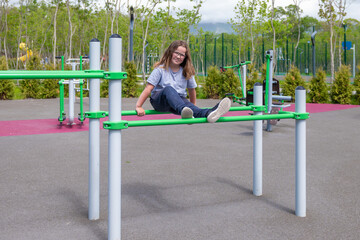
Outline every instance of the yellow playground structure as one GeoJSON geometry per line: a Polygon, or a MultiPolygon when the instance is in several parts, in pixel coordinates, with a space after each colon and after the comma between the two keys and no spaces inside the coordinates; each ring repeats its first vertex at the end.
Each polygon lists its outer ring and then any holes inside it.
{"type": "Polygon", "coordinates": [[[20,61],[24,62],[32,56],[33,54],[32,50],[31,50],[27,47],[25,43],[20,43],[19,45],[19,49],[23,50],[21,51],[26,51],[26,54],[18,58],[18,60],[22,60],[20,61]]]}

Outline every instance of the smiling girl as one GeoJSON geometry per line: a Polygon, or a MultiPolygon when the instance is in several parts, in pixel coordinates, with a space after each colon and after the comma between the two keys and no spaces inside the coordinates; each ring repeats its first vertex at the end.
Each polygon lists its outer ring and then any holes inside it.
{"type": "Polygon", "coordinates": [[[185,41],[177,40],[170,44],[159,62],[154,65],[154,69],[147,80],[147,84],[140,96],[136,104],[137,116],[145,116],[145,111],[142,106],[151,93],[150,102],[156,111],[165,112],[170,112],[179,115],[183,118],[194,118],[206,117],[208,122],[213,123],[217,121],[221,116],[229,111],[231,104],[231,100],[227,98],[222,99],[217,105],[210,109],[201,109],[196,106],[196,89],[197,85],[194,77],[195,73],[195,70],[192,64],[191,57],[187,43],[185,41]],[[189,101],[187,98],[187,89],[189,93],[189,101]]]}

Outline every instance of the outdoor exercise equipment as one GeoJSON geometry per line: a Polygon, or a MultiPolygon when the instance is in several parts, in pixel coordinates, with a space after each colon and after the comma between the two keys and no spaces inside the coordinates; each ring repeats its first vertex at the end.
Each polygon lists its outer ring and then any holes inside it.
{"type": "MultiPolygon", "coordinates": [[[[267,114],[272,114],[277,113],[284,108],[292,105],[289,104],[284,104],[284,101],[292,101],[292,96],[284,96],[280,95],[279,81],[273,78],[273,50],[267,50],[266,53],[266,76],[263,82],[263,89],[264,87],[263,95],[263,99],[267,114]],[[276,102],[272,102],[275,100],[276,102]]],[[[246,90],[246,65],[251,63],[250,61],[246,61],[237,65],[223,68],[224,70],[228,68],[238,68],[239,77],[244,98],[240,98],[235,96],[231,93],[225,95],[230,97],[234,100],[232,101],[240,104],[249,106],[254,104],[253,99],[253,89],[246,90]],[[243,68],[242,73],[243,77],[241,78],[240,70],[240,66],[243,68]]],[[[267,124],[266,131],[272,131],[272,125],[275,125],[280,119],[271,119],[267,120],[267,124]]]]}
{"type": "MultiPolygon", "coordinates": [[[[58,118],[58,122],[59,121],[61,125],[66,118],[66,114],[64,110],[64,85],[68,84],[69,86],[69,115],[68,124],[70,125],[74,124],[74,114],[75,96],[75,92],[77,89],[80,93],[80,113],[78,113],[78,120],[80,121],[81,125],[85,119],[83,108],[83,90],[90,90],[87,85],[84,89],[84,83],[88,82],[83,79],[70,79],[66,80],[62,78],[59,82],[60,94],[60,114],[58,118]],[[79,87],[76,87],[76,84],[79,84],[79,87]]],[[[56,57],[56,59],[61,59],[61,69],[64,70],[64,64],[67,64],[72,66],[72,70],[75,71],[79,65],[79,69],[82,71],[84,60],[89,58],[87,57],[80,56],[80,58],[73,58],[67,59],[65,63],[64,62],[64,56],[56,57]]]]}
{"type": "Polygon", "coordinates": [[[239,64],[232,66],[226,66],[221,68],[221,71],[225,71],[227,69],[237,69],[240,82],[240,84],[242,91],[242,97],[235,96],[235,94],[233,93],[227,93],[226,96],[231,98],[233,101],[238,103],[244,105],[246,104],[245,99],[246,101],[246,75],[247,69],[246,65],[249,64],[251,64],[251,61],[244,61],[239,64]]]}
{"type": "MultiPolygon", "coordinates": [[[[89,140],[89,219],[94,220],[99,218],[99,172],[100,150],[99,134],[100,118],[106,117],[106,112],[99,111],[100,101],[100,79],[109,79],[109,120],[103,123],[103,127],[109,130],[108,153],[109,157],[108,164],[108,240],[121,239],[121,131],[130,127],[163,125],[207,123],[207,118],[150,120],[144,121],[122,121],[121,115],[136,115],[136,111],[121,111],[121,95],[122,79],[126,79],[126,73],[121,72],[122,60],[122,40],[119,35],[115,34],[109,38],[109,72],[100,70],[100,42],[96,38],[90,41],[90,70],[82,71],[0,71],[0,79],[54,79],[59,78],[68,79],[85,78],[90,79],[90,111],[85,114],[90,119],[89,140]]],[[[253,121],[254,126],[253,163],[253,195],[262,196],[262,121],[272,119],[295,119],[295,162],[296,169],[295,184],[295,215],[302,217],[306,217],[306,120],[309,116],[306,112],[306,90],[302,87],[297,87],[295,94],[295,112],[289,112],[281,111],[277,114],[263,115],[266,110],[266,106],[262,105],[263,90],[261,84],[257,83],[254,87],[254,104],[250,106],[242,106],[230,109],[233,111],[252,110],[255,114],[246,116],[239,116],[221,117],[218,122],[253,121]]],[[[157,111],[146,111],[148,115],[157,111]]]]}

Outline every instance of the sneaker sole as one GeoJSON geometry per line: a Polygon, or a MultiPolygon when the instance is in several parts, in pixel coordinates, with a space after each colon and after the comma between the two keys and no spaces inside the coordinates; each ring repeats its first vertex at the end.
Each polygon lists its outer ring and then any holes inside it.
{"type": "Polygon", "coordinates": [[[210,123],[214,123],[223,115],[228,112],[231,106],[231,100],[228,98],[224,98],[219,104],[219,105],[216,110],[215,110],[208,115],[207,120],[210,123]]]}
{"type": "Polygon", "coordinates": [[[181,112],[181,117],[182,119],[186,119],[193,118],[193,111],[188,107],[184,107],[182,111],[181,112]]]}

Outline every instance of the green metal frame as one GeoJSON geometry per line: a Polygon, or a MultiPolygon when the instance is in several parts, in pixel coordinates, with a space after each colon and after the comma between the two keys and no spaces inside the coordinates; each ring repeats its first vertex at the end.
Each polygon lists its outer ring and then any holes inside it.
{"type": "MultiPolygon", "coordinates": [[[[246,85],[245,87],[243,86],[241,74],[240,67],[244,65],[251,64],[251,61],[246,61],[239,64],[231,66],[226,66],[222,68],[227,69],[237,68],[238,70],[238,77],[239,75],[240,84],[242,91],[243,96],[245,96],[245,91],[246,85]]],[[[243,100],[242,102],[241,99],[241,98],[234,95],[231,95],[232,99],[233,97],[233,102],[237,102],[237,103],[245,105],[243,100]]]]}
{"type": "Polygon", "coordinates": [[[85,117],[91,119],[95,119],[104,118],[108,116],[108,112],[104,111],[99,111],[97,112],[85,112],[85,117]]]}
{"type": "Polygon", "coordinates": [[[127,72],[111,72],[100,70],[89,70],[81,71],[63,70],[65,71],[60,70],[48,71],[44,70],[40,71],[34,70],[30,71],[26,70],[0,70],[0,79],[60,79],[79,79],[98,78],[112,80],[119,80],[127,78],[127,72]]]}
{"type": "MultiPolygon", "coordinates": [[[[130,127],[150,126],[169,125],[190,124],[194,124],[207,123],[207,118],[193,118],[191,119],[172,119],[150,120],[128,121],[111,122],[107,121],[103,122],[103,129],[116,130],[126,129],[130,127]]],[[[303,120],[309,118],[309,113],[304,113],[288,112],[282,111],[277,114],[258,115],[240,116],[236,116],[222,117],[216,122],[225,122],[246,121],[264,120],[281,119],[290,119],[303,120]]],[[[256,106],[259,107],[266,107],[264,106],[256,106]]]]}

